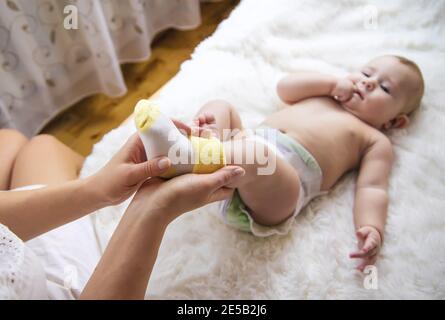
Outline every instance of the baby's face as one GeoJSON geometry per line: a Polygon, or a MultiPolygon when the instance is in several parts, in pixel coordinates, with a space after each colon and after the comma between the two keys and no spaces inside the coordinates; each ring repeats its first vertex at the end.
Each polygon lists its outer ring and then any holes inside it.
{"type": "Polygon", "coordinates": [[[385,56],[372,60],[364,66],[357,72],[352,73],[347,77],[356,85],[357,91],[350,100],[342,104],[347,110],[374,127],[381,129],[385,124],[389,123],[399,115],[401,114],[410,97],[409,93],[416,89],[419,80],[414,71],[407,66],[403,64],[395,57],[385,56]]]}

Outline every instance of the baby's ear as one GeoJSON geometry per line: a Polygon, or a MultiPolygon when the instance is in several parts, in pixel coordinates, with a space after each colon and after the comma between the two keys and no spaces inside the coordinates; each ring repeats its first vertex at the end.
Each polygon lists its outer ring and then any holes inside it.
{"type": "Polygon", "coordinates": [[[385,130],[394,129],[399,129],[406,128],[408,125],[410,121],[409,117],[407,115],[403,114],[402,114],[400,115],[399,115],[395,118],[389,121],[383,125],[383,129],[385,130]]]}
{"type": "Polygon", "coordinates": [[[406,128],[409,124],[410,122],[410,118],[405,114],[403,114],[398,116],[394,119],[395,121],[394,125],[391,127],[398,129],[406,128]]]}

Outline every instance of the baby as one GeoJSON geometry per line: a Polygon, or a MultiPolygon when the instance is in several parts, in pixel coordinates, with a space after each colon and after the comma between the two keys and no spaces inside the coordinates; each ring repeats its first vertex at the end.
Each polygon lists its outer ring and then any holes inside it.
{"type": "MultiPolygon", "coordinates": [[[[419,106],[424,90],[424,81],[420,70],[414,62],[399,56],[383,56],[370,61],[358,71],[342,79],[324,74],[304,72],[289,75],[278,82],[277,94],[288,106],[272,114],[253,132],[243,129],[241,120],[234,107],[223,101],[214,101],[202,106],[195,119],[195,124],[205,136],[211,134],[224,141],[221,148],[212,140],[210,152],[224,153],[222,165],[233,164],[242,166],[247,174],[233,187],[237,189],[234,196],[221,204],[221,213],[228,224],[259,236],[284,233],[288,231],[293,219],[311,199],[329,190],[346,173],[355,169],[359,169],[354,202],[354,221],[358,243],[358,250],[349,256],[363,259],[358,269],[363,270],[365,266],[374,264],[383,241],[388,204],[388,181],[394,157],[391,142],[384,134],[386,130],[406,127],[409,123],[409,116],[419,106]],[[253,156],[253,161],[246,161],[246,150],[262,149],[266,157],[274,163],[274,170],[269,174],[257,174],[264,164],[256,151],[253,156]],[[237,133],[228,136],[224,133],[227,128],[237,133]]],[[[189,167],[186,171],[194,171],[189,167]]]]}

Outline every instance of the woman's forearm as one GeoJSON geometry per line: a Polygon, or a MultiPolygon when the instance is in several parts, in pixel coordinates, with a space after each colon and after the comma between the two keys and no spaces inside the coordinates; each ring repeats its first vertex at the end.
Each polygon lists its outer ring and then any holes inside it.
{"type": "Polygon", "coordinates": [[[90,178],[70,181],[60,185],[47,187],[35,190],[7,192],[0,192],[0,223],[4,224],[19,237],[24,241],[29,240],[37,236],[60,226],[75,220],[102,207],[107,206],[99,191],[95,189],[94,181],[90,178]]]}
{"type": "Polygon", "coordinates": [[[214,201],[219,201],[228,198],[234,191],[225,186],[238,182],[245,172],[240,172],[236,166],[227,166],[211,174],[190,174],[179,176],[167,181],[155,178],[147,180],[139,189],[133,198],[111,239],[95,271],[83,291],[81,299],[143,299],[145,294],[148,282],[156,259],[163,235],[168,225],[182,213],[190,211],[214,201]]]}
{"type": "Polygon", "coordinates": [[[144,215],[140,209],[134,208],[130,205],[110,241],[103,256],[81,295],[81,299],[144,299],[147,286],[158,252],[159,247],[167,225],[167,223],[153,214],[144,215]]]}

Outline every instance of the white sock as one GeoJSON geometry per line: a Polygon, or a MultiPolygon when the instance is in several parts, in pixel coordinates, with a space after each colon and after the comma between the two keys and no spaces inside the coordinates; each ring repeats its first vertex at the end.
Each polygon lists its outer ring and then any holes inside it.
{"type": "Polygon", "coordinates": [[[186,137],[178,130],[170,118],[161,113],[160,108],[154,103],[147,100],[140,100],[136,105],[134,113],[136,126],[144,146],[148,159],[164,156],[169,157],[172,163],[172,167],[162,176],[168,178],[183,174],[192,172],[197,173],[209,173],[217,170],[225,165],[224,149],[222,143],[216,138],[207,139],[198,137],[186,137]]]}

